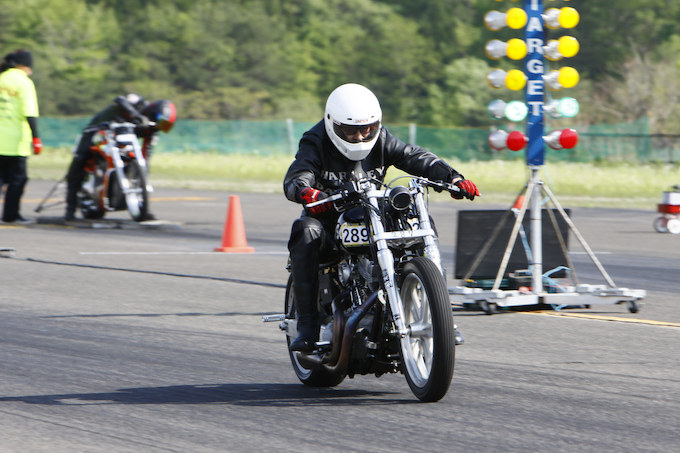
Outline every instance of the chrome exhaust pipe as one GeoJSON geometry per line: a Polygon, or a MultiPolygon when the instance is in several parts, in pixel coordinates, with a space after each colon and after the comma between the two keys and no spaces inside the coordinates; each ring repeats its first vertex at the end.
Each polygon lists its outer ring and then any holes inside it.
{"type": "MultiPolygon", "coordinates": [[[[380,291],[376,291],[363,302],[361,306],[352,313],[345,324],[341,342],[337,338],[336,332],[341,330],[334,327],[333,346],[329,359],[333,357],[341,343],[337,363],[333,363],[328,360],[324,360],[325,356],[311,355],[298,353],[297,358],[300,364],[304,367],[308,369],[323,367],[329,372],[335,374],[346,374],[350,356],[353,339],[359,323],[374,305],[378,299],[380,291]]],[[[336,310],[336,314],[343,312],[340,310],[336,310]]]]}

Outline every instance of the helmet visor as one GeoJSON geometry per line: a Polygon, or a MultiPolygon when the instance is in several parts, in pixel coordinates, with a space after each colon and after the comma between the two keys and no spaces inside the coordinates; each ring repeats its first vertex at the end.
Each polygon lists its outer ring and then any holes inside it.
{"type": "Polygon", "coordinates": [[[333,123],[334,132],[344,141],[350,143],[370,142],[372,140],[376,137],[380,130],[380,120],[373,123],[365,125],[351,125],[334,122],[333,123]]]}
{"type": "Polygon", "coordinates": [[[155,106],[150,118],[156,122],[156,127],[160,130],[167,133],[172,129],[176,120],[176,108],[173,102],[163,100],[165,101],[158,101],[152,104],[155,106]]]}

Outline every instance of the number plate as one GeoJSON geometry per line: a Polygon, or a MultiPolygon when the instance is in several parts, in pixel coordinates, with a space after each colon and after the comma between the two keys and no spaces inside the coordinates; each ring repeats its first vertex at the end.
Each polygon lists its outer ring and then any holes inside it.
{"type": "Polygon", "coordinates": [[[352,247],[365,246],[369,245],[369,240],[368,229],[362,224],[358,224],[342,223],[338,230],[339,239],[344,247],[352,247]]]}

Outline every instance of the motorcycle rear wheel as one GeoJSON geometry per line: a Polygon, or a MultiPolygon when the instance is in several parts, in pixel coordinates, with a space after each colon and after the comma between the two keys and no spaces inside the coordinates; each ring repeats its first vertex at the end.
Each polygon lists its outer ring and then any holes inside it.
{"type": "Polygon", "coordinates": [[[453,376],[455,357],[455,332],[452,311],[445,282],[441,273],[435,264],[427,258],[417,257],[406,263],[401,273],[400,293],[404,310],[404,321],[410,332],[401,342],[405,375],[409,386],[416,397],[425,402],[434,402],[444,397],[450,386],[453,376]]]}
{"type": "MultiPolygon", "coordinates": [[[[333,387],[338,385],[344,380],[345,376],[341,374],[334,374],[322,368],[316,369],[305,369],[300,363],[297,357],[297,353],[289,350],[289,354],[292,366],[295,373],[298,378],[304,385],[312,387],[333,387]]],[[[284,313],[286,313],[286,317],[290,319],[296,319],[297,315],[293,287],[292,277],[289,277],[286,289],[284,313]]],[[[288,347],[296,335],[291,336],[286,334],[287,345],[288,347]]]]}
{"type": "Polygon", "coordinates": [[[81,210],[84,219],[93,220],[95,220],[103,218],[105,214],[105,211],[101,209],[97,208],[93,209],[81,210]]]}
{"type": "Polygon", "coordinates": [[[92,202],[91,204],[86,204],[81,202],[80,207],[81,213],[84,219],[94,220],[103,218],[106,211],[92,202]]]}
{"type": "MultiPolygon", "coordinates": [[[[103,218],[106,212],[99,204],[99,200],[94,199],[89,191],[82,190],[77,193],[77,205],[84,219],[91,219],[91,220],[103,218]]],[[[93,174],[88,174],[86,178],[95,178],[93,174]]],[[[94,184],[97,184],[98,181],[95,180],[94,184]]]]}

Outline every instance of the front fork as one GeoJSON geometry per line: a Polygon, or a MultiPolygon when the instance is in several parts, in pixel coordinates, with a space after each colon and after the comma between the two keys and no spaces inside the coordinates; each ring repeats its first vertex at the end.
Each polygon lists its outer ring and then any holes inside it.
{"type": "MultiPolygon", "coordinates": [[[[406,325],[404,319],[403,305],[397,286],[393,254],[389,248],[385,239],[378,239],[376,243],[377,258],[382,274],[382,279],[399,336],[403,338],[410,334],[410,330],[406,325]]],[[[424,199],[424,190],[416,182],[411,181],[411,190],[415,189],[414,201],[419,218],[419,228],[426,230],[433,230],[424,199]]],[[[441,259],[438,245],[434,235],[427,235],[423,237],[425,245],[424,252],[426,257],[433,261],[443,275],[441,259]]],[[[385,230],[379,212],[377,199],[372,197],[370,202],[374,209],[369,209],[370,221],[374,237],[382,237],[385,230]]]]}
{"type": "MultiPolygon", "coordinates": [[[[109,153],[113,161],[115,172],[121,185],[121,189],[124,195],[129,194],[131,190],[129,182],[124,172],[125,165],[118,150],[114,145],[116,142],[116,137],[112,133],[107,139],[109,146],[111,146],[109,153]]],[[[147,162],[139,145],[137,136],[133,134],[129,134],[129,137],[124,137],[128,142],[133,144],[134,148],[134,157],[137,161],[144,176],[148,176],[148,167],[147,162]]],[[[146,177],[147,192],[152,192],[153,188],[146,177]]]]}
{"type": "Polygon", "coordinates": [[[121,190],[124,195],[127,195],[130,191],[130,185],[128,180],[124,172],[124,163],[118,151],[112,144],[112,148],[110,154],[113,162],[114,170],[120,184],[121,190]]]}
{"type": "MultiPolygon", "coordinates": [[[[400,338],[404,338],[409,334],[409,330],[405,324],[402,301],[397,286],[395,276],[394,257],[385,239],[376,240],[377,259],[382,273],[382,277],[384,288],[387,294],[393,318],[400,338]]],[[[370,220],[373,237],[379,237],[385,232],[383,224],[378,213],[378,203],[375,198],[371,198],[370,202],[374,209],[369,209],[370,220]]]]}
{"type": "MultiPolygon", "coordinates": [[[[411,190],[415,191],[414,202],[419,218],[419,226],[424,230],[430,230],[434,231],[428,212],[425,201],[425,189],[418,185],[416,181],[411,180],[410,185],[411,190]]],[[[427,235],[423,237],[425,245],[424,250],[424,255],[435,263],[441,273],[445,278],[445,273],[442,266],[440,253],[438,243],[434,236],[427,235]]]]}

